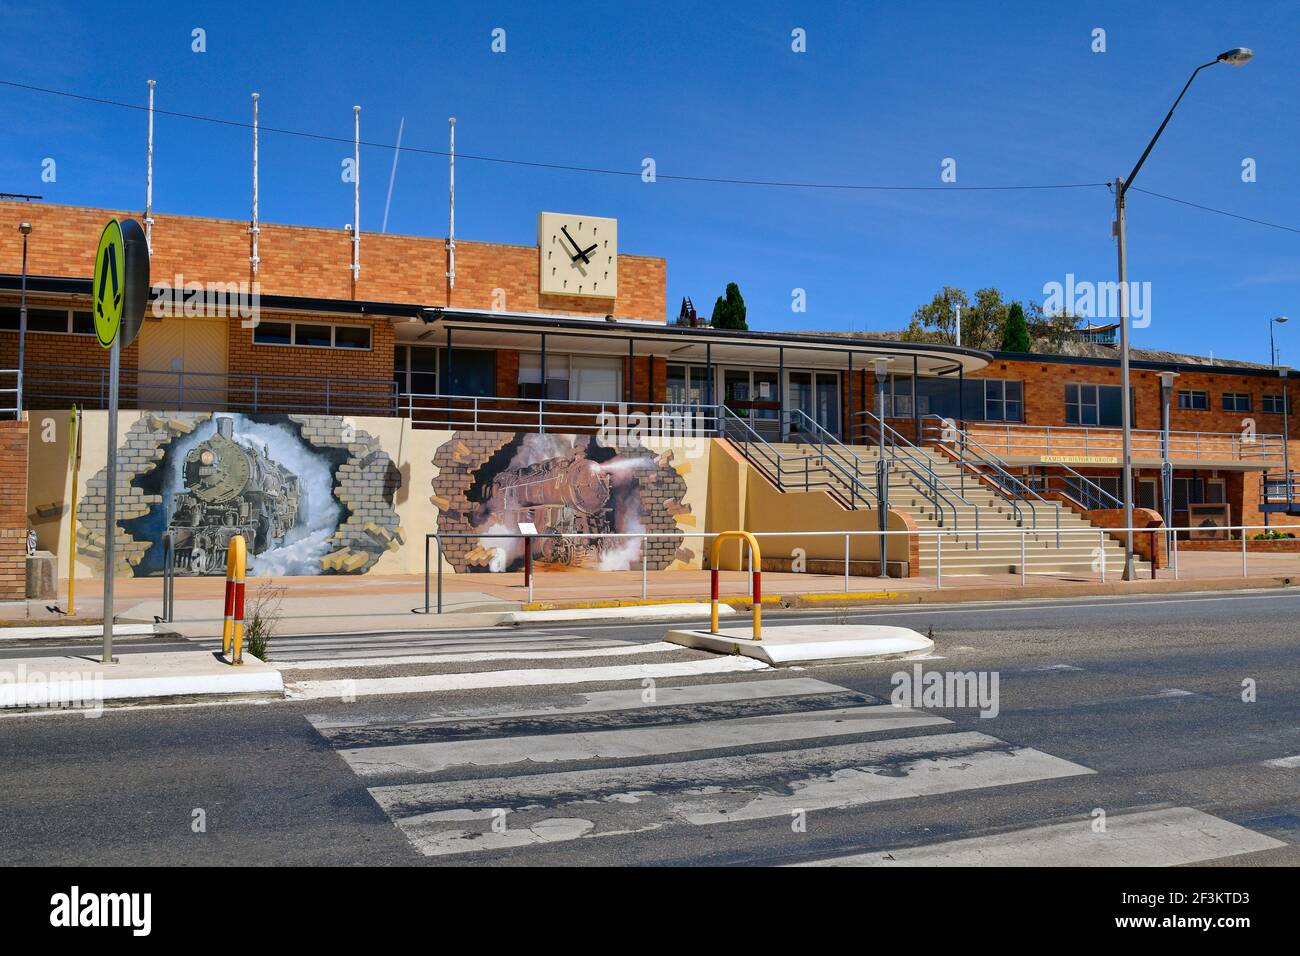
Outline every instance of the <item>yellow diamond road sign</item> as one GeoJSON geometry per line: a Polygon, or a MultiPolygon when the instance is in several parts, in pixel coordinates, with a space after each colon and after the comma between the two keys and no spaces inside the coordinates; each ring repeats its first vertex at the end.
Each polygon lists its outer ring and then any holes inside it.
{"type": "Polygon", "coordinates": [[[120,224],[117,220],[111,220],[102,231],[96,255],[96,262],[92,290],[94,324],[98,340],[102,347],[110,348],[119,333],[123,314],[125,274],[125,245],[120,224]]]}

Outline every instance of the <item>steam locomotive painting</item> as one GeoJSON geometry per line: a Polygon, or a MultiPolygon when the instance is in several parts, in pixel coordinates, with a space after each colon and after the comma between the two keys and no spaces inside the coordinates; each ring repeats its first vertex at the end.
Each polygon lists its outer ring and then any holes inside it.
{"type": "MultiPolygon", "coordinates": [[[[612,503],[621,475],[620,469],[591,460],[579,449],[570,457],[555,457],[531,464],[504,469],[492,479],[471,518],[474,527],[482,529],[498,523],[515,529],[521,521],[534,524],[546,534],[563,533],[607,533],[617,531],[612,503]]],[[[534,555],[547,563],[592,567],[600,564],[607,551],[619,546],[618,539],[544,538],[538,544],[534,555]]]]}
{"type": "Polygon", "coordinates": [[[174,543],[175,569],[180,574],[201,575],[224,573],[227,548],[233,535],[244,535],[250,555],[257,555],[280,545],[299,522],[304,499],[298,476],[268,457],[267,450],[242,445],[234,440],[232,417],[215,417],[216,433],[189,450],[183,463],[184,491],[177,496],[168,527],[174,543]]]}

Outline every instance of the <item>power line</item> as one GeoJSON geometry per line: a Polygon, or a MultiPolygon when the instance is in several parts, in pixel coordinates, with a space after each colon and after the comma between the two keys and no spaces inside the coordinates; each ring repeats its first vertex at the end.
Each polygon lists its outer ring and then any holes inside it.
{"type": "Polygon", "coordinates": [[[1136,187],[1129,187],[1134,191],[1142,193],[1172,202],[1235,219],[1290,232],[1300,234],[1300,228],[1293,227],[1249,217],[1170,196],[1136,187]]]}
{"type": "MultiPolygon", "coordinates": [[[[1092,182],[978,186],[940,185],[888,185],[749,179],[667,174],[656,173],[655,179],[681,182],[786,188],[862,191],[1008,191],[1089,188],[1109,186],[1107,182],[1092,182]]],[[[457,152],[457,158],[516,166],[583,173],[632,177],[642,177],[642,171],[582,166],[461,153],[457,152]]],[[[96,104],[147,112],[147,106],[0,79],[0,85],[32,92],[68,98],[96,104]]],[[[261,133],[275,133],[320,141],[352,145],[353,139],[324,134],[258,124],[261,133]]],[[[251,129],[252,123],[178,111],[155,109],[156,114],[238,128],[251,129]]],[[[409,152],[447,158],[449,151],[409,146],[401,147],[409,152]]],[[[361,145],[374,148],[394,150],[393,144],[362,140],[361,145]]]]}

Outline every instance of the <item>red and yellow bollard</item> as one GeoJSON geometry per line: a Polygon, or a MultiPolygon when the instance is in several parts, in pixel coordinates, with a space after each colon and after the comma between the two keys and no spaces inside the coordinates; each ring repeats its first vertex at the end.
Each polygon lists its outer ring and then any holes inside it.
{"type": "Polygon", "coordinates": [[[232,665],[242,664],[242,656],[244,621],[246,558],[246,544],[243,535],[234,535],[228,546],[224,620],[223,631],[223,653],[232,665]]]}
{"type": "Polygon", "coordinates": [[[753,640],[757,641],[761,640],[762,593],[761,588],[761,553],[757,539],[753,534],[743,531],[727,531],[716,535],[711,548],[711,618],[710,633],[717,634],[719,627],[719,609],[720,589],[719,564],[722,541],[732,538],[741,538],[748,543],[751,553],[752,583],[753,597],[752,604],[753,624],[753,640]]]}

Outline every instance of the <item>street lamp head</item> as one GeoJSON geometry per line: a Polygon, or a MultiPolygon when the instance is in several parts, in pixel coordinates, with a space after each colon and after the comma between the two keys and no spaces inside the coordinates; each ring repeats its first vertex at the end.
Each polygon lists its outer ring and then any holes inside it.
{"type": "Polygon", "coordinates": [[[30,235],[32,228],[31,224],[27,222],[19,223],[19,232],[24,236],[30,235]]]}
{"type": "Polygon", "coordinates": [[[1217,62],[1221,62],[1235,67],[1239,67],[1243,66],[1253,58],[1253,52],[1248,48],[1239,48],[1231,49],[1220,54],[1216,59],[1217,62]]]}
{"type": "Polygon", "coordinates": [[[1271,320],[1279,324],[1286,324],[1289,320],[1287,316],[1280,316],[1271,320]]]}

